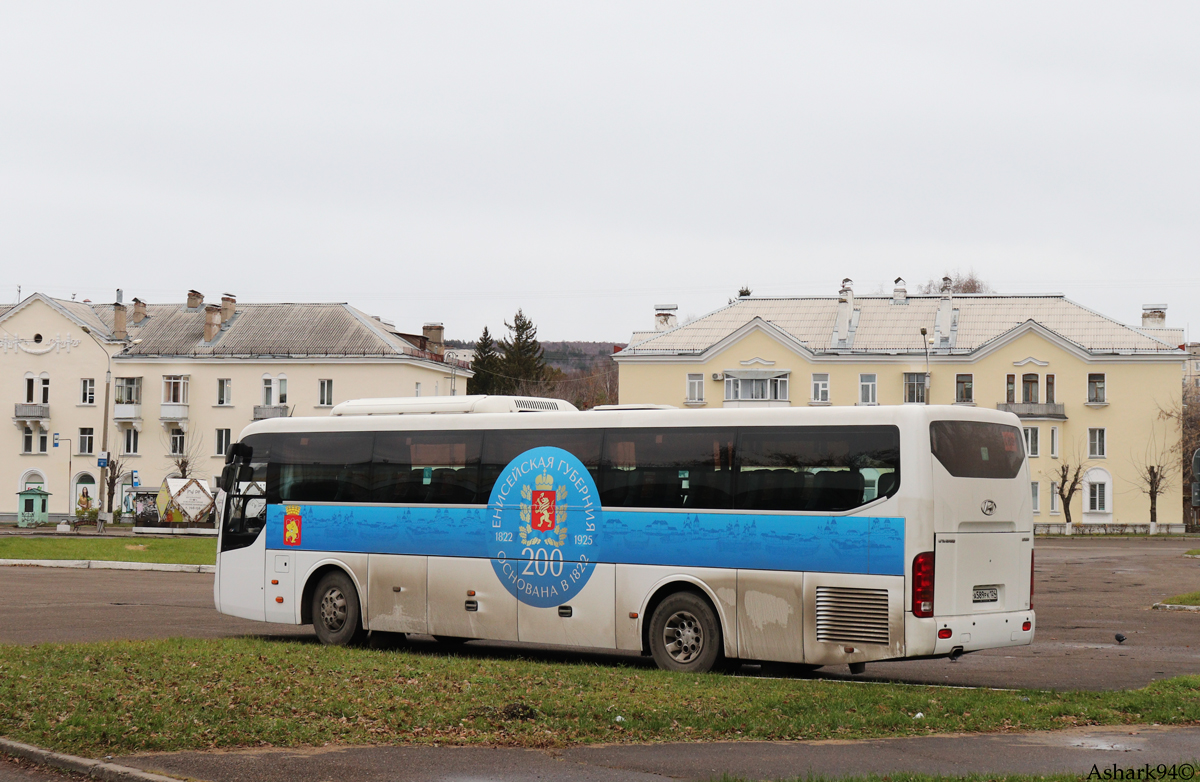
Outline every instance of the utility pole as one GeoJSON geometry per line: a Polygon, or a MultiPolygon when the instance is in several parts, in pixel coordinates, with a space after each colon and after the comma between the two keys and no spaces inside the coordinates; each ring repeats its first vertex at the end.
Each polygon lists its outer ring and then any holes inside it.
{"type": "MultiPolygon", "coordinates": [[[[87,326],[82,326],[82,330],[91,337],[106,355],[107,365],[105,384],[104,406],[101,451],[107,457],[108,447],[108,433],[110,398],[112,377],[111,370],[111,354],[101,343],[87,326]]],[[[98,509],[104,513],[107,484],[107,458],[104,466],[100,468],[100,486],[98,496],[98,509]]]]}
{"type": "Polygon", "coordinates": [[[929,344],[933,341],[927,338],[927,329],[923,326],[920,331],[925,354],[924,399],[924,404],[929,405],[929,398],[931,382],[931,377],[929,359],[929,344]]]}

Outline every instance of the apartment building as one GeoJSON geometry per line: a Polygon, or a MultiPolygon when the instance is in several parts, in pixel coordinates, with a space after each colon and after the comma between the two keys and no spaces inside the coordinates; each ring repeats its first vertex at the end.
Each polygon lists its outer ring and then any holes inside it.
{"type": "Polygon", "coordinates": [[[0,392],[14,405],[13,426],[0,440],[0,475],[10,488],[7,499],[0,499],[0,519],[15,517],[18,491],[37,485],[50,492],[49,513],[57,519],[82,506],[99,507],[102,477],[97,458],[106,448],[122,467],[114,498],[128,507],[135,471],[141,487],[155,487],[177,472],[179,458],[189,458],[199,479],[219,474],[229,445],[250,422],[268,417],[325,415],[337,402],[362,397],[464,394],[470,364],[445,355],[441,323],[426,324],[420,335],[401,333],[393,324],[341,303],[238,303],[231,294],[210,305],[199,292],[189,291],[183,303],[157,304],[135,299],[129,304],[97,304],[57,299],[38,293],[0,311],[0,392]]]}
{"type": "MultiPolygon", "coordinates": [[[[1165,328],[1165,305],[1147,305],[1142,328],[1127,326],[1058,295],[1013,296],[952,294],[948,278],[937,295],[909,295],[903,280],[897,278],[892,295],[856,296],[848,279],[836,297],[744,297],[692,321],[678,324],[673,304],[656,308],[654,330],[634,332],[629,347],[617,353],[620,402],[669,404],[687,408],[905,404],[981,405],[1014,412],[1021,420],[1031,467],[1031,503],[1040,530],[1062,530],[1063,511],[1058,489],[1063,480],[1062,465],[1082,466],[1081,485],[1071,498],[1071,520],[1098,529],[1143,529],[1149,518],[1149,501],[1138,473],[1149,463],[1178,460],[1179,428],[1159,414],[1180,404],[1180,373],[1187,356],[1181,330],[1165,328]]],[[[1182,487],[1177,476],[1157,500],[1158,531],[1182,531],[1182,487]]]]}

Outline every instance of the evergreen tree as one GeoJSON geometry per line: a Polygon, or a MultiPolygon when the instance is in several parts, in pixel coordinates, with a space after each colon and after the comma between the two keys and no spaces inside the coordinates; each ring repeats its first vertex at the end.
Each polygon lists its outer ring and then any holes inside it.
{"type": "Polygon", "coordinates": [[[498,383],[503,380],[496,374],[502,372],[502,356],[498,353],[496,343],[485,326],[481,335],[476,344],[471,366],[476,374],[467,381],[467,394],[493,394],[498,393],[498,383]]]}
{"type": "Polygon", "coordinates": [[[501,343],[504,355],[500,363],[503,393],[529,393],[531,389],[546,380],[549,375],[543,349],[537,339],[537,327],[519,308],[512,323],[504,322],[510,333],[501,343]]]}

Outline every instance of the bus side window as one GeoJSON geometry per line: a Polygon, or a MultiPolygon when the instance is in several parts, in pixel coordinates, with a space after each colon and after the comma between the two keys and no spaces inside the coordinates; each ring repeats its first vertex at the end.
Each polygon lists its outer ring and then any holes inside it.
{"type": "Polygon", "coordinates": [[[370,501],[372,432],[324,432],[279,435],[271,456],[272,467],[278,471],[279,502],[321,502],[354,503],[370,501]]]}
{"type": "Polygon", "coordinates": [[[372,498],[376,503],[414,503],[448,505],[476,503],[482,433],[475,431],[450,431],[446,432],[376,432],[373,458],[372,498]]]}
{"type": "Polygon", "coordinates": [[[603,505],[613,507],[725,509],[732,507],[732,446],[736,436],[733,429],[631,429],[607,429],[602,469],[601,500],[603,505]]]}
{"type": "Polygon", "coordinates": [[[566,451],[578,459],[588,470],[597,486],[603,429],[537,429],[514,431],[504,430],[486,431],[484,438],[477,503],[488,503],[495,484],[500,478],[506,466],[523,453],[538,447],[555,447],[566,451]]]}

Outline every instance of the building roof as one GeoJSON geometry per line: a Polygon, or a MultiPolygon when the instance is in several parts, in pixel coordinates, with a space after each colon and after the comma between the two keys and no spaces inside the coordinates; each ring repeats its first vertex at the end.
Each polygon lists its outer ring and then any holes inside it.
{"type": "Polygon", "coordinates": [[[402,337],[393,326],[343,303],[237,303],[232,316],[210,343],[204,340],[206,311],[203,305],[191,309],[185,304],[145,304],[146,317],[135,323],[135,304],[126,304],[126,340],[118,340],[114,335],[114,305],[59,300],[36,293],[20,304],[0,310],[0,319],[37,297],[106,341],[127,343],[114,359],[160,358],[249,357],[274,358],[353,357],[412,360],[451,363],[469,375],[469,365],[420,348],[402,337]]]}
{"type": "Polygon", "coordinates": [[[938,340],[930,351],[937,354],[971,354],[1032,321],[1085,351],[1098,354],[1113,353],[1154,354],[1179,351],[1179,329],[1139,329],[1127,326],[1056,294],[1016,296],[988,294],[955,294],[943,303],[943,295],[909,295],[899,304],[891,296],[811,297],[742,297],[711,313],[668,330],[653,332],[636,332],[630,345],[618,357],[701,354],[757,319],[771,325],[817,354],[924,354],[922,327],[932,337],[948,334],[947,341],[938,340]],[[839,309],[852,303],[854,315],[849,319],[845,343],[837,339],[839,309]],[[948,314],[946,324],[939,315],[939,309],[948,314]]]}

